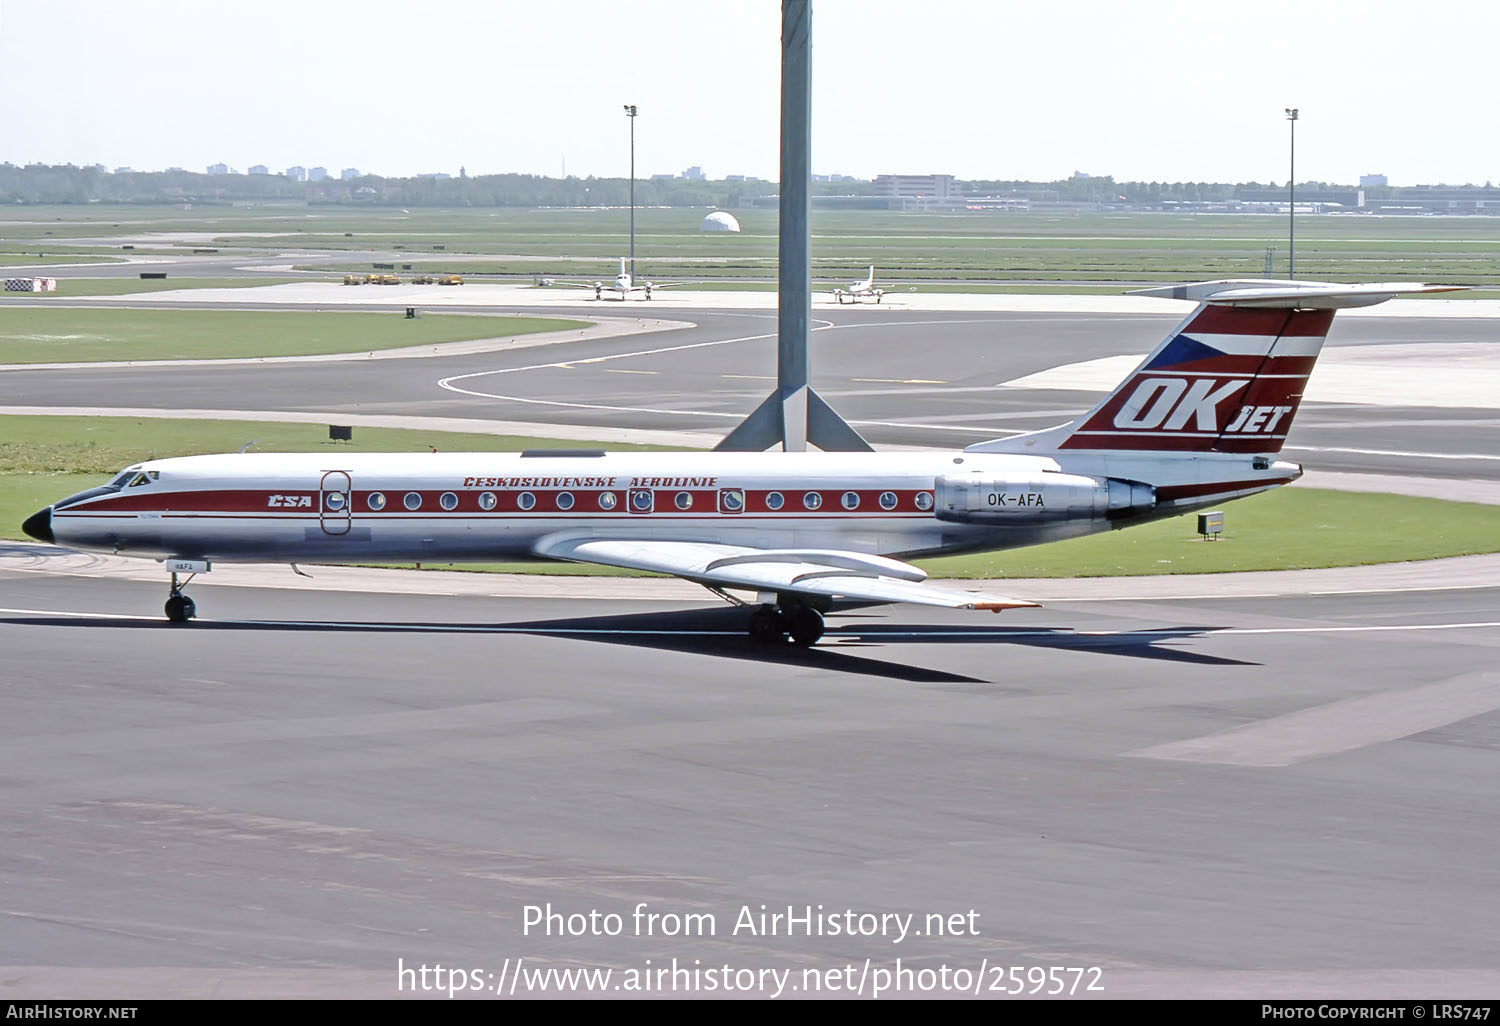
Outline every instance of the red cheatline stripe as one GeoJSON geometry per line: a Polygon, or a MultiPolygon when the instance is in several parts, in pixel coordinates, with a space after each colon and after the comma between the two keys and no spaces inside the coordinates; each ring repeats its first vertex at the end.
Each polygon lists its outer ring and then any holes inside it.
{"type": "MultiPolygon", "coordinates": [[[[574,490],[396,489],[379,491],[386,501],[378,511],[370,508],[369,499],[378,490],[354,490],[352,500],[354,516],[549,515],[596,515],[623,516],[631,513],[631,494],[640,491],[651,492],[653,514],[686,512],[710,514],[738,515],[742,512],[788,515],[859,513],[895,514],[928,511],[918,504],[918,496],[931,493],[915,489],[864,489],[790,488],[778,490],[784,499],[780,509],[772,509],[766,500],[775,489],[640,489],[574,490]],[[723,504],[725,492],[743,492],[743,511],[723,504]],[[807,509],[803,498],[810,492],[822,499],[817,509],[807,509]],[[413,491],[421,500],[416,509],[407,509],[404,498],[413,491]],[[614,494],[615,506],[606,508],[599,505],[600,494],[614,494]],[[493,495],[496,504],[487,510],[480,505],[480,495],[493,495]],[[888,491],[896,496],[896,503],[888,509],[879,500],[888,491]],[[444,509],[441,497],[450,494],[457,500],[453,510],[444,509]],[[574,497],[571,507],[558,504],[564,492],[574,497]],[[691,500],[686,507],[678,506],[678,496],[685,492],[691,500]],[[521,495],[530,495],[533,501],[528,509],[520,506],[521,495]],[[851,506],[844,506],[844,496],[852,492],[857,501],[851,506]]],[[[201,513],[316,516],[322,499],[318,491],[204,490],[105,496],[55,512],[55,516],[91,516],[153,512],[165,515],[201,513]]],[[[328,510],[326,515],[344,518],[347,510],[328,510]]]]}

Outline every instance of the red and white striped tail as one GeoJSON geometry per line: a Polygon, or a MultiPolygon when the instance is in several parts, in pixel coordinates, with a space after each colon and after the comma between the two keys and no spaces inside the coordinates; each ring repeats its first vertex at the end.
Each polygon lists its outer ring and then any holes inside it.
{"type": "Polygon", "coordinates": [[[1058,450],[1108,450],[1274,454],[1280,452],[1337,309],[1378,304],[1400,294],[1456,290],[1450,286],[1406,285],[1350,285],[1286,281],[1222,281],[1139,291],[1131,294],[1197,300],[1200,304],[1113,393],[1081,420],[1059,431],[1058,450]]]}

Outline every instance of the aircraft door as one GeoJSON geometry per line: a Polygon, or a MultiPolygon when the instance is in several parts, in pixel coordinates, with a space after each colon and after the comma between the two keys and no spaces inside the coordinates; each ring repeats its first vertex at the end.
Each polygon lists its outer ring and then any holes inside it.
{"type": "Polygon", "coordinates": [[[331,471],[324,474],[320,485],[319,508],[320,525],[325,533],[331,535],[344,535],[350,532],[353,499],[352,484],[349,474],[342,471],[331,471]]]}

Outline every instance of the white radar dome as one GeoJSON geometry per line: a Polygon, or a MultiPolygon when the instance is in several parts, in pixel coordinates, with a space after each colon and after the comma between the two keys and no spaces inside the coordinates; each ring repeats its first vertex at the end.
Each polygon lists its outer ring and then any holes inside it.
{"type": "Polygon", "coordinates": [[[700,231],[709,232],[740,232],[741,228],[735,217],[728,213],[720,211],[716,211],[706,216],[700,224],[700,231]]]}

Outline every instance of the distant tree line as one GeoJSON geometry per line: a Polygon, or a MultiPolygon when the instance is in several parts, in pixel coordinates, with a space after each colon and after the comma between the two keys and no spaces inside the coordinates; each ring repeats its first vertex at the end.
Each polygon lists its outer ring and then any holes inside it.
{"type": "MultiPolygon", "coordinates": [[[[350,180],[294,181],[281,175],[209,174],[180,170],[110,173],[95,167],[0,164],[0,204],[301,202],[323,204],[411,207],[544,207],[624,206],[629,202],[630,181],[623,178],[560,178],[515,174],[398,178],[369,175],[350,180]]],[[[1076,176],[1053,182],[977,180],[960,183],[970,196],[1016,196],[1038,201],[1142,205],[1234,200],[1237,190],[1285,187],[1283,183],[1117,182],[1110,176],[1076,176]]],[[[777,194],[776,182],[679,179],[636,179],[635,202],[641,206],[738,208],[743,200],[777,194]]],[[[812,182],[812,195],[874,195],[872,182],[812,182]]],[[[1298,183],[1298,189],[1352,188],[1321,182],[1298,183]]],[[[1367,190],[1372,198],[1394,190],[1367,190]]]]}
{"type": "MultiPolygon", "coordinates": [[[[110,173],[94,167],[31,165],[23,167],[0,163],[0,203],[68,204],[81,203],[161,204],[166,203],[296,202],[408,207],[419,206],[461,207],[624,206],[630,201],[630,182],[624,178],[552,178],[532,175],[508,174],[436,178],[428,177],[392,178],[369,175],[350,180],[295,181],[281,175],[209,174],[180,170],[110,173]]],[[[777,183],[762,181],[718,181],[675,179],[636,179],[635,202],[641,206],[737,207],[742,199],[776,194],[777,183]]],[[[814,194],[846,194],[870,190],[869,183],[815,183],[814,194]]]]}

